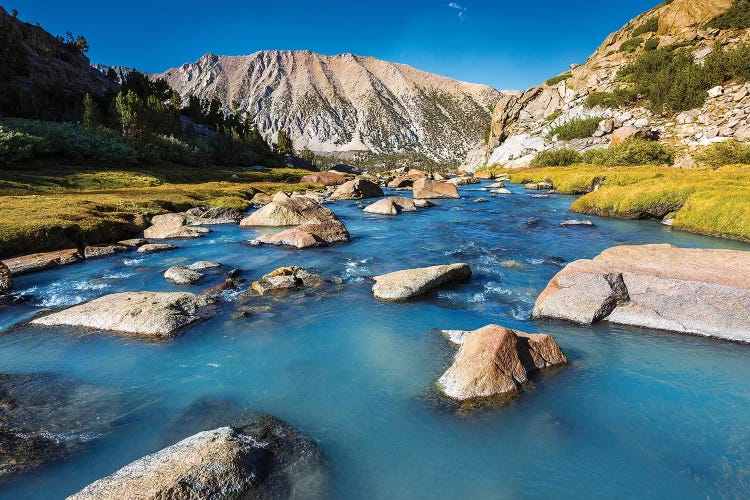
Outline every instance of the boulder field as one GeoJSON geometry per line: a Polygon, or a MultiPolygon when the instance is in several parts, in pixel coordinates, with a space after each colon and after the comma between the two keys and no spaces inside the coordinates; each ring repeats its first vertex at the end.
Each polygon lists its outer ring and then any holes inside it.
{"type": "Polygon", "coordinates": [[[67,325],[148,337],[158,339],[173,337],[182,328],[208,316],[208,309],[213,301],[209,297],[185,292],[123,292],[103,296],[94,300],[75,306],[32,320],[33,324],[52,326],[67,325]]]}
{"type": "Polygon", "coordinates": [[[328,473],[325,458],[314,442],[278,419],[266,416],[257,418],[248,424],[202,431],[168,447],[130,463],[111,475],[96,481],[68,498],[73,500],[143,498],[183,499],[256,498],[270,498],[323,499],[328,495],[328,473]]]}
{"type": "Polygon", "coordinates": [[[699,249],[679,248],[665,244],[621,246],[609,248],[593,259],[576,261],[569,264],[554,277],[537,299],[532,314],[534,318],[562,319],[585,325],[604,320],[614,323],[717,337],[726,339],[750,342],[750,252],[718,249],[699,249]]]}
{"type": "Polygon", "coordinates": [[[459,348],[452,365],[438,380],[438,388],[451,399],[463,402],[489,400],[503,402],[519,396],[522,385],[528,381],[527,373],[555,366],[567,364],[567,358],[553,338],[546,334],[529,334],[497,325],[489,325],[473,331],[446,331],[446,338],[459,348]]]}
{"type": "Polygon", "coordinates": [[[336,217],[334,213],[313,200],[305,197],[286,197],[277,199],[254,212],[240,222],[240,227],[278,227],[297,226],[277,233],[263,234],[253,241],[260,243],[292,246],[298,248],[306,248],[327,245],[332,243],[349,241],[349,234],[343,223],[336,217]]]}
{"type": "Polygon", "coordinates": [[[445,284],[466,282],[470,280],[472,273],[470,266],[463,263],[455,263],[447,265],[442,265],[398,271],[374,277],[375,283],[372,289],[374,296],[378,299],[386,301],[404,301],[422,295],[445,284]]]}

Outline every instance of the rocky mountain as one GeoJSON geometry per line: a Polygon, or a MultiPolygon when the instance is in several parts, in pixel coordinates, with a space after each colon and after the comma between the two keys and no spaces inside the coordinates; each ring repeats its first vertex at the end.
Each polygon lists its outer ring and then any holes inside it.
{"type": "Polygon", "coordinates": [[[137,69],[125,66],[111,66],[99,63],[90,65],[95,69],[104,75],[108,75],[111,69],[114,73],[114,78],[118,83],[122,84],[125,79],[130,73],[134,72],[139,72],[148,75],[147,73],[137,70],[137,69]]]}
{"type": "Polygon", "coordinates": [[[182,65],[155,76],[165,78],[183,97],[192,94],[206,99],[217,98],[227,107],[246,111],[256,122],[262,134],[273,141],[281,128],[288,131],[297,149],[307,148],[318,153],[371,151],[375,153],[420,152],[435,160],[454,161],[463,159],[468,151],[482,142],[492,109],[504,94],[488,86],[461,82],[420,71],[409,66],[350,54],[328,56],[306,51],[264,51],[245,56],[222,56],[207,54],[194,63],[182,65]]]}
{"type": "Polygon", "coordinates": [[[746,29],[718,29],[706,24],[732,7],[733,0],[674,0],[662,3],[632,20],[619,30],[609,35],[597,50],[581,65],[572,64],[570,71],[524,92],[506,94],[493,110],[489,138],[484,147],[471,151],[464,162],[470,168],[496,163],[511,167],[525,166],[541,151],[570,147],[579,151],[609,146],[614,136],[616,141],[630,134],[649,135],[675,147],[678,152],[678,163],[691,164],[690,156],[700,147],[731,138],[744,142],[750,141],[750,84],[731,83],[709,89],[705,103],[693,109],[678,113],[653,112],[640,100],[628,105],[590,105],[586,99],[593,93],[612,92],[623,87],[616,77],[620,70],[648,51],[660,49],[689,50],[696,63],[701,63],[719,45],[727,49],[750,41],[750,31],[746,29]],[[597,117],[603,119],[593,136],[565,141],[550,136],[550,132],[557,126],[576,119],[597,117]]]}
{"type": "Polygon", "coordinates": [[[0,5],[0,114],[34,117],[51,120],[79,120],[83,96],[88,92],[99,95],[118,90],[118,85],[91,67],[89,59],[76,47],[59,39],[47,32],[41,27],[26,23],[12,16],[0,5]]]}

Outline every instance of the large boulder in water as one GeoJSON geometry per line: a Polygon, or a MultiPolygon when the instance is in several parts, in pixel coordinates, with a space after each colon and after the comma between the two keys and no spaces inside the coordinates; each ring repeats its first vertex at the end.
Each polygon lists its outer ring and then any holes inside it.
{"type": "Polygon", "coordinates": [[[177,498],[181,499],[232,498],[259,498],[322,499],[328,495],[328,474],[325,459],[315,443],[281,421],[272,417],[261,417],[246,425],[220,428],[200,432],[162,450],[133,462],[109,476],[94,482],[69,498],[74,500],[124,498],[177,498]]]}
{"type": "Polygon", "coordinates": [[[660,244],[651,245],[618,246],[606,250],[592,260],[580,260],[570,263],[553,278],[538,298],[532,313],[534,318],[562,319],[588,325],[601,320],[622,324],[718,337],[749,342],[750,334],[748,310],[750,310],[750,252],[718,249],[689,249],[660,244]]]}
{"type": "Polygon", "coordinates": [[[207,316],[212,302],[208,297],[185,292],[123,292],[103,296],[97,299],[32,320],[33,324],[52,326],[63,325],[78,326],[100,330],[147,336],[154,338],[168,338],[173,336],[182,328],[207,316]]]}
{"type": "Polygon", "coordinates": [[[275,201],[254,212],[240,222],[240,227],[275,227],[298,226],[278,233],[261,235],[256,241],[261,243],[293,246],[297,248],[305,248],[349,241],[349,234],[345,227],[334,213],[313,200],[303,197],[295,197],[275,201]]]}
{"type": "Polygon", "coordinates": [[[331,196],[332,199],[337,200],[359,199],[379,197],[384,195],[382,189],[375,183],[365,179],[359,178],[347,182],[339,186],[331,196]]]}
{"type": "Polygon", "coordinates": [[[451,338],[461,343],[452,365],[438,380],[438,386],[445,395],[457,401],[488,400],[503,402],[518,396],[522,385],[528,381],[528,372],[566,364],[567,359],[558,345],[551,336],[544,334],[529,334],[513,330],[497,325],[489,325],[482,328],[459,335],[453,334],[451,338]]]}
{"type": "Polygon", "coordinates": [[[433,181],[426,178],[421,178],[413,182],[413,197],[423,199],[456,199],[461,198],[455,185],[450,184],[446,182],[433,181]]]}
{"type": "Polygon", "coordinates": [[[466,282],[470,280],[472,272],[469,265],[461,263],[442,265],[398,271],[375,277],[375,284],[372,289],[374,296],[379,299],[389,301],[401,301],[416,297],[445,284],[466,282]]]}
{"type": "Polygon", "coordinates": [[[404,211],[412,212],[417,210],[414,200],[410,198],[400,197],[389,197],[380,200],[364,208],[364,212],[372,214],[385,215],[397,215],[404,211]]]}

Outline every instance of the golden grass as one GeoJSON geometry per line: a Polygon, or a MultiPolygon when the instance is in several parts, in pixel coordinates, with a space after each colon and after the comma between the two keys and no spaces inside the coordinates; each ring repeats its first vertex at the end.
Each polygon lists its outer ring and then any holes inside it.
{"type": "Polygon", "coordinates": [[[249,201],[257,191],[272,193],[280,190],[291,191],[308,189],[317,186],[273,180],[289,178],[298,180],[303,171],[293,171],[289,169],[272,169],[266,172],[245,171],[237,173],[235,181],[200,181],[217,177],[232,177],[232,172],[213,171],[195,172],[182,167],[158,171],[100,170],[89,167],[82,168],[62,167],[56,176],[51,166],[25,172],[3,171],[0,175],[0,256],[5,257],[12,255],[79,246],[85,243],[111,242],[130,236],[147,225],[149,216],[170,211],[181,211],[198,205],[228,206],[244,210],[249,208],[249,201]],[[165,182],[184,179],[192,173],[195,180],[190,183],[165,182]]]}
{"type": "Polygon", "coordinates": [[[661,218],[669,214],[674,216],[674,228],[705,234],[741,240],[750,241],[750,166],[744,165],[727,166],[716,169],[696,169],[684,170],[671,167],[642,166],[638,167],[601,167],[587,165],[518,170],[511,173],[511,182],[538,181],[550,178],[560,193],[584,194],[571,205],[571,210],[582,213],[630,219],[649,218],[661,218]],[[599,189],[589,193],[593,181],[597,177],[604,178],[599,189]]]}

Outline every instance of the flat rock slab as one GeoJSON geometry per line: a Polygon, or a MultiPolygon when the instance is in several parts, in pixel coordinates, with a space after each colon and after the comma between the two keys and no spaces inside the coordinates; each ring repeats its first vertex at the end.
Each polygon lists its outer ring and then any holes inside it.
{"type": "Polygon", "coordinates": [[[156,253],[160,252],[173,250],[177,248],[175,245],[162,243],[162,244],[157,243],[153,244],[152,243],[148,243],[141,246],[137,249],[137,252],[147,254],[156,253]]]}
{"type": "Polygon", "coordinates": [[[537,299],[532,315],[536,318],[562,319],[586,325],[603,320],[615,323],[750,342],[750,252],[718,249],[690,249],[661,244],[654,245],[620,246],[607,249],[594,259],[576,261],[569,264],[554,277],[537,299]]]}
{"type": "Polygon", "coordinates": [[[156,338],[169,338],[174,336],[178,330],[207,316],[207,307],[213,302],[208,297],[184,292],[124,292],[109,295],[45,316],[32,320],[33,324],[52,326],[63,325],[85,327],[100,330],[146,336],[156,338]]]}
{"type": "Polygon", "coordinates": [[[315,443],[274,417],[263,417],[250,424],[236,427],[223,427],[198,433],[162,450],[132,462],[114,473],[89,485],[68,499],[132,499],[139,498],[196,500],[200,499],[267,498],[324,499],[328,494],[328,473],[324,458],[315,443]]]}
{"type": "Polygon", "coordinates": [[[94,245],[86,246],[84,250],[84,255],[86,259],[91,259],[101,257],[110,256],[119,253],[127,251],[130,247],[124,245],[116,244],[111,244],[107,245],[94,245]]]}
{"type": "Polygon", "coordinates": [[[375,284],[372,289],[374,296],[380,300],[393,301],[401,301],[416,297],[445,284],[466,282],[470,280],[472,272],[469,265],[462,263],[456,263],[447,265],[442,265],[398,271],[375,277],[375,284]]]}
{"type": "Polygon", "coordinates": [[[6,265],[13,275],[18,275],[54,268],[79,262],[85,259],[77,249],[66,249],[56,251],[31,254],[8,259],[1,261],[6,265]]]}
{"type": "Polygon", "coordinates": [[[546,334],[529,334],[497,325],[489,325],[477,330],[464,332],[451,331],[447,335],[451,342],[460,346],[452,365],[438,380],[438,387],[449,398],[460,401],[485,400],[491,399],[503,402],[518,396],[522,385],[528,381],[528,373],[550,367],[567,364],[567,359],[558,345],[552,337],[546,334]]]}

